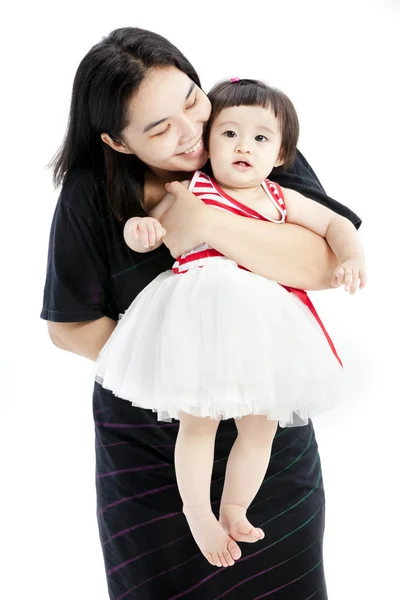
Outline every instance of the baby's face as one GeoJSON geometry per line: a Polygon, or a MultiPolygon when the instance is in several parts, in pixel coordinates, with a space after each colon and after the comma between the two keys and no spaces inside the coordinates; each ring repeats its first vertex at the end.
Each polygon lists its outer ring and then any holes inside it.
{"type": "Polygon", "coordinates": [[[283,162],[278,159],[281,146],[281,134],[279,124],[273,112],[269,108],[242,106],[223,109],[215,120],[210,131],[209,146],[209,156],[214,176],[220,184],[234,188],[245,188],[258,186],[270,173],[275,166],[279,166],[283,162]]]}

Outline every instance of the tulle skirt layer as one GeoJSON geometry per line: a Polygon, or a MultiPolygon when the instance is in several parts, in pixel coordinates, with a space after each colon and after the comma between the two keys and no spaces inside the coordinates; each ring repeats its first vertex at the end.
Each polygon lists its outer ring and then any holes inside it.
{"type": "Polygon", "coordinates": [[[226,259],[214,259],[201,268],[193,268],[183,274],[163,273],[145,288],[121,317],[114,332],[100,353],[95,368],[96,380],[116,395],[138,406],[156,411],[160,420],[179,419],[179,412],[216,419],[236,418],[251,414],[265,415],[285,426],[307,424],[308,418],[332,407],[343,377],[342,370],[314,316],[298,298],[275,282],[237,267],[236,263],[226,259]]]}

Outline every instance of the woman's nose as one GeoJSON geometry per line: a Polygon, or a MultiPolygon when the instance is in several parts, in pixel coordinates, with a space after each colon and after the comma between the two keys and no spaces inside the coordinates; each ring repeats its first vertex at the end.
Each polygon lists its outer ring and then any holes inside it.
{"type": "Polygon", "coordinates": [[[182,120],[181,129],[181,144],[194,138],[198,135],[199,131],[199,125],[190,118],[186,118],[182,120]]]}

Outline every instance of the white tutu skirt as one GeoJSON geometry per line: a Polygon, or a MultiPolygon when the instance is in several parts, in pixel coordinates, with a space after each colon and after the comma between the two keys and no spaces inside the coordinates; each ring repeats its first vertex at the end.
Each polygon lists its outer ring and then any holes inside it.
{"type": "Polygon", "coordinates": [[[95,379],[105,388],[135,406],[155,410],[160,421],[179,419],[179,412],[216,419],[238,418],[250,414],[265,415],[285,426],[306,425],[309,418],[332,407],[343,375],[342,368],[333,353],[321,328],[307,307],[294,295],[275,282],[239,268],[232,260],[214,258],[202,268],[192,268],[185,274],[163,273],[144,289],[120,318],[114,332],[101,351],[95,366],[95,379]]]}

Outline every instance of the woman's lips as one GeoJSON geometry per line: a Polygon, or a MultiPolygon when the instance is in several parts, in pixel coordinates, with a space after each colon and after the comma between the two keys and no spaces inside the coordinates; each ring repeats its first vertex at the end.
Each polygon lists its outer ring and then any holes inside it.
{"type": "Polygon", "coordinates": [[[202,136],[196,143],[196,144],[186,151],[182,153],[179,153],[178,156],[191,159],[196,158],[201,155],[204,149],[204,144],[202,136]]]}

